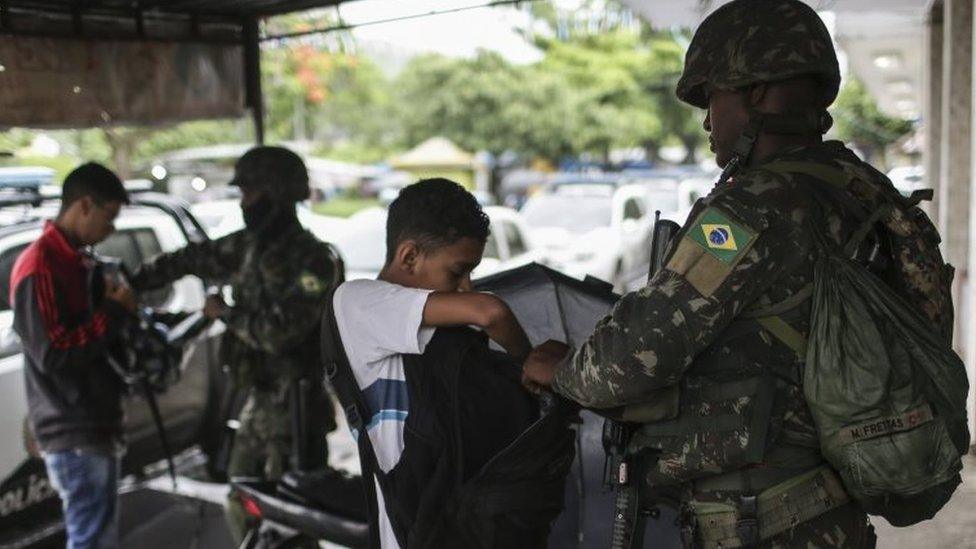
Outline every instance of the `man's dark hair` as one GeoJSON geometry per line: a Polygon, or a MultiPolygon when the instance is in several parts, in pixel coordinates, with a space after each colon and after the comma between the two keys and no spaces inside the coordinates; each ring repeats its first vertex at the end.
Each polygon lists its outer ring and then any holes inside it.
{"type": "Polygon", "coordinates": [[[122,182],[117,175],[107,168],[97,163],[91,162],[80,165],[69,173],[64,180],[62,190],[61,211],[65,211],[69,206],[84,196],[90,196],[94,202],[101,205],[110,202],[117,201],[125,204],[129,204],[129,198],[122,182]]]}
{"type": "Polygon", "coordinates": [[[452,244],[465,237],[473,238],[482,243],[486,242],[489,234],[489,219],[473,195],[457,183],[442,177],[421,180],[403,189],[389,207],[386,230],[387,251],[386,262],[392,261],[398,245],[405,240],[412,239],[426,252],[452,244]]]}

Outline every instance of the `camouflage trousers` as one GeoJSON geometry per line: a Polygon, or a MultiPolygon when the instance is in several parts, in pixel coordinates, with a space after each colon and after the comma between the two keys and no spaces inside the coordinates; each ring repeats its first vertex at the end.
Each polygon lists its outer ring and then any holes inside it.
{"type": "MultiPolygon", "coordinates": [[[[850,503],[834,509],[811,520],[802,523],[757,545],[756,549],[809,549],[832,548],[855,549],[875,549],[877,540],[873,528],[864,512],[850,503]]],[[[685,544],[686,549],[698,549],[698,544],[685,544]]]]}
{"type": "MultiPolygon", "coordinates": [[[[251,389],[246,402],[239,416],[239,426],[235,435],[228,466],[228,478],[247,477],[276,480],[289,470],[292,451],[292,409],[289,395],[290,383],[284,380],[270,390],[251,389]]],[[[324,467],[328,461],[327,432],[335,429],[335,411],[327,393],[316,384],[316,388],[310,396],[308,453],[306,460],[310,468],[324,467]]],[[[238,500],[231,493],[228,506],[228,521],[232,532],[239,541],[245,533],[245,516],[238,500]]]]}

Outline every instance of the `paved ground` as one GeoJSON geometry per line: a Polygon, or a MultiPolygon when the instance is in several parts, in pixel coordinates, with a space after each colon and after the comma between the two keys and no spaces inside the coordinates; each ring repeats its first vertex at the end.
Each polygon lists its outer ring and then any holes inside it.
{"type": "Polygon", "coordinates": [[[872,518],[878,532],[879,540],[878,547],[882,549],[916,549],[971,548],[976,547],[976,457],[970,455],[965,459],[962,483],[949,502],[934,519],[906,528],[894,528],[881,518],[872,518]]]}
{"type": "MultiPolygon", "coordinates": [[[[147,549],[181,547],[193,548],[232,549],[232,543],[224,525],[222,508],[227,492],[227,485],[202,482],[181,476],[174,495],[167,477],[159,477],[149,482],[141,492],[123,496],[121,507],[121,524],[125,542],[122,547],[138,547],[147,549]],[[137,526],[137,519],[143,522],[137,526]]],[[[917,549],[976,548],[976,457],[970,456],[965,459],[963,482],[951,500],[935,519],[907,528],[894,528],[881,518],[872,518],[878,533],[880,549],[917,549]]],[[[341,427],[330,435],[331,464],[339,468],[357,470],[358,462],[355,446],[345,427],[341,427]]],[[[606,544],[593,542],[586,547],[603,548],[606,544]]],[[[324,548],[336,546],[323,544],[324,548]]]]}

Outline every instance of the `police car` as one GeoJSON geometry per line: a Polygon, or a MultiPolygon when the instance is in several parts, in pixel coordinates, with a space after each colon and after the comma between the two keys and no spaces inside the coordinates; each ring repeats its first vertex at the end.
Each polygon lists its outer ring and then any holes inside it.
{"type": "MultiPolygon", "coordinates": [[[[4,441],[0,448],[0,547],[29,547],[56,539],[64,533],[59,500],[47,479],[43,462],[37,456],[26,427],[27,407],[20,340],[14,330],[8,290],[12,266],[21,251],[41,234],[43,223],[57,214],[58,200],[43,199],[42,190],[54,173],[35,168],[31,180],[26,169],[0,169],[0,440],[4,441]]],[[[176,454],[198,445],[209,459],[210,472],[219,475],[218,456],[226,445],[226,425],[236,408],[217,359],[219,335],[223,326],[217,323],[186,347],[176,383],[157,397],[170,447],[176,454]]],[[[132,194],[133,204],[123,208],[116,222],[117,231],[95,249],[99,255],[120,259],[127,267],[134,267],[158,253],[172,251],[208,237],[185,205],[169,196],[150,193],[132,194]]],[[[140,397],[128,397],[124,403],[127,450],[122,462],[123,474],[140,473],[166,457],[147,403],[140,397]]],[[[163,289],[140,296],[142,304],[167,312],[198,311],[205,302],[204,284],[197,278],[187,277],[163,289]]]]}

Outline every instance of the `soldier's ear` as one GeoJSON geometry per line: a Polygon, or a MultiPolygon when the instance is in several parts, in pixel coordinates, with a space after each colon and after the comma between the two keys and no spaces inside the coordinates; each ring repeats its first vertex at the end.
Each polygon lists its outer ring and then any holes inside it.
{"type": "Polygon", "coordinates": [[[748,98],[749,104],[753,107],[760,105],[763,101],[765,99],[768,88],[765,83],[760,83],[752,86],[748,91],[748,98]]]}

